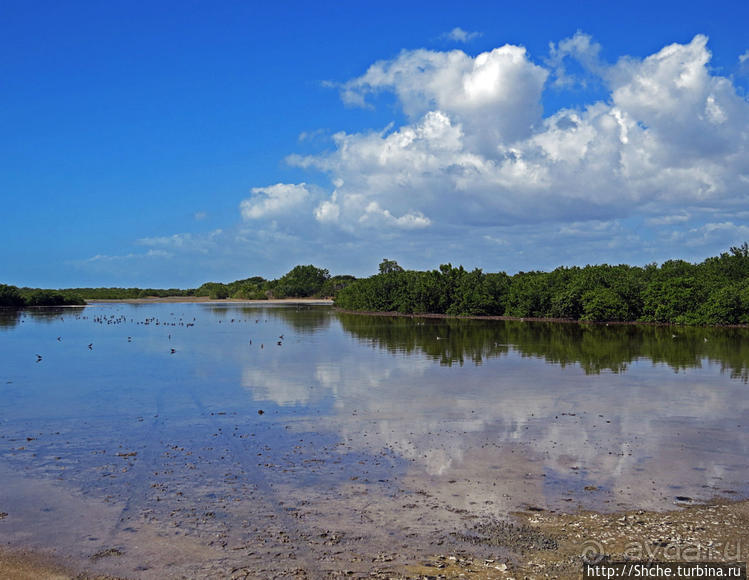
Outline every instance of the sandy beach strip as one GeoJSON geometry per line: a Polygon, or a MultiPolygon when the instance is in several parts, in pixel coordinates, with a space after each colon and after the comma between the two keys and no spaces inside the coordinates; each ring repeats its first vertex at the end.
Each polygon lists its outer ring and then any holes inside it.
{"type": "Polygon", "coordinates": [[[139,304],[160,303],[197,303],[220,304],[275,305],[292,305],[296,304],[312,306],[317,305],[325,306],[334,304],[332,299],[318,298],[293,298],[260,300],[238,299],[231,298],[223,299],[212,299],[208,297],[180,296],[174,296],[170,297],[152,297],[132,299],[90,299],[86,301],[88,305],[103,303],[109,304],[114,303],[139,304]]]}

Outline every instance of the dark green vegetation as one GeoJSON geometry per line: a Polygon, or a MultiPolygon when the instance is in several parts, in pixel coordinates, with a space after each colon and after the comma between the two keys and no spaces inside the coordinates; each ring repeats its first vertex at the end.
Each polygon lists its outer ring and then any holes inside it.
{"type": "Polygon", "coordinates": [[[391,260],[382,261],[379,274],[354,282],[340,291],[335,304],[342,309],[358,311],[396,312],[406,314],[484,315],[536,318],[550,318],[586,321],[650,322],[686,324],[749,324],[749,247],[747,243],[697,264],[676,260],[667,261],[659,267],[653,264],[644,267],[599,265],[580,267],[560,267],[551,272],[521,272],[511,276],[504,273],[485,273],[478,269],[470,271],[447,264],[433,271],[407,271],[391,260]]]}
{"type": "Polygon", "coordinates": [[[214,299],[230,298],[260,300],[279,298],[326,297],[334,296],[345,286],[356,279],[352,276],[345,275],[331,277],[327,269],[318,268],[312,265],[298,265],[280,278],[275,280],[267,280],[259,276],[235,281],[228,284],[209,282],[204,284],[191,293],[195,296],[207,296],[214,299]]]}
{"type": "Polygon", "coordinates": [[[20,289],[14,286],[0,284],[0,307],[17,309],[26,307],[41,306],[53,306],[76,305],[86,304],[84,300],[78,293],[68,290],[48,290],[24,288],[20,289]]]}
{"type": "Polygon", "coordinates": [[[239,280],[226,284],[218,282],[208,282],[195,289],[89,288],[77,288],[54,290],[23,288],[0,284],[0,308],[12,308],[16,309],[35,306],[55,306],[85,304],[85,300],[118,300],[157,297],[209,297],[213,299],[222,299],[229,298],[263,300],[273,298],[296,298],[317,296],[326,297],[334,296],[348,284],[355,280],[354,276],[344,275],[331,277],[328,270],[318,268],[312,265],[299,265],[277,280],[267,280],[259,276],[239,280]]]}
{"type": "Polygon", "coordinates": [[[0,285],[0,307],[13,308],[20,308],[25,305],[25,301],[23,297],[16,286],[0,285]]]}
{"type": "Polygon", "coordinates": [[[109,287],[111,288],[77,288],[62,290],[60,292],[71,292],[76,293],[86,299],[92,300],[123,299],[134,299],[150,297],[193,296],[193,290],[169,289],[150,289],[109,287]]]}
{"type": "Polygon", "coordinates": [[[86,300],[123,299],[134,299],[148,297],[189,296],[193,295],[194,290],[164,289],[116,288],[73,288],[53,290],[23,287],[23,288],[0,284],[0,307],[11,308],[19,308],[40,306],[84,305],[86,300]]]}

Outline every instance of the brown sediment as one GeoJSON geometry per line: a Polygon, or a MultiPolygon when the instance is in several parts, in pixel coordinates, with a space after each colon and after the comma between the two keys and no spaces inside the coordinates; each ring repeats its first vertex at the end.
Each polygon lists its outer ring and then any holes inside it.
{"type": "MultiPolygon", "coordinates": [[[[335,311],[346,314],[387,317],[418,318],[439,319],[457,319],[480,320],[515,321],[549,322],[564,323],[598,324],[599,323],[589,322],[566,318],[519,317],[492,315],[454,315],[435,313],[403,313],[395,311],[365,311],[349,310],[336,307],[335,311]]],[[[615,322],[614,324],[647,324],[660,325],[660,323],[615,322]]]]}
{"type": "MultiPolygon", "coordinates": [[[[336,307],[335,311],[346,314],[388,317],[447,319],[486,320],[532,322],[544,322],[591,325],[620,326],[688,326],[681,324],[666,322],[636,321],[590,321],[568,318],[542,317],[519,317],[499,315],[456,315],[432,313],[403,313],[395,311],[365,311],[349,310],[336,307]]],[[[705,327],[734,328],[749,328],[749,324],[712,324],[708,325],[698,325],[705,327]]]]}
{"type": "Polygon", "coordinates": [[[718,500],[712,502],[663,512],[636,510],[613,513],[589,511],[577,513],[521,512],[514,514],[515,523],[485,522],[476,525],[465,537],[477,545],[503,546],[512,552],[512,557],[503,561],[478,557],[467,551],[451,555],[442,554],[423,565],[410,568],[415,577],[433,576],[448,578],[535,578],[579,579],[584,565],[609,562],[703,562],[726,563],[746,562],[749,549],[749,501],[730,502],[718,500]]]}
{"type": "MultiPolygon", "coordinates": [[[[749,548],[749,501],[718,501],[660,512],[637,510],[614,513],[590,511],[571,513],[544,511],[527,511],[514,513],[510,520],[477,519],[462,531],[446,533],[442,542],[429,548],[417,546],[423,538],[416,539],[413,547],[401,546],[392,553],[383,552],[380,546],[368,545],[365,537],[349,537],[343,532],[323,532],[316,537],[320,547],[318,554],[310,554],[315,560],[320,557],[318,565],[300,557],[298,562],[250,559],[244,564],[236,562],[222,571],[227,578],[293,577],[298,578],[391,578],[414,579],[432,578],[515,579],[579,579],[584,564],[621,561],[638,562],[744,562],[749,548]],[[318,566],[325,560],[330,566],[318,566]]],[[[86,576],[57,563],[51,557],[27,551],[0,550],[0,579],[112,579],[116,576],[86,576]]],[[[302,551],[301,541],[291,528],[279,532],[288,538],[285,549],[302,551]]],[[[241,545],[241,550],[254,554],[268,547],[265,541],[241,545]]],[[[169,550],[168,540],[162,548],[169,550]]]]}
{"type": "Polygon", "coordinates": [[[33,552],[22,550],[9,550],[0,548],[0,580],[62,580],[76,577],[73,572],[55,561],[52,557],[33,552]]]}
{"type": "Polygon", "coordinates": [[[588,512],[577,514],[523,514],[523,519],[531,526],[542,533],[559,538],[559,548],[552,552],[535,552],[526,559],[523,569],[533,577],[578,578],[583,561],[640,561],[729,562],[746,561],[749,548],[749,501],[732,502],[717,500],[713,502],[662,512],[653,512],[638,510],[607,514],[588,512]]]}
{"type": "Polygon", "coordinates": [[[23,550],[12,551],[0,548],[0,580],[126,580],[115,576],[103,575],[92,576],[77,572],[61,564],[53,557],[35,552],[23,550]]]}

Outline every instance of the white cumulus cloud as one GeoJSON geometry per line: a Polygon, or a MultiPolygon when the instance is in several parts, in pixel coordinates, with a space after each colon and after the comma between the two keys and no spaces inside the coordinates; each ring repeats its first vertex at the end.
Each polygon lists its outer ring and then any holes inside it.
{"type": "Polygon", "coordinates": [[[463,124],[471,141],[481,148],[490,156],[496,154],[497,145],[528,136],[534,124],[540,120],[542,112],[540,98],[549,71],[531,62],[524,47],[506,45],[473,57],[459,50],[444,52],[425,50],[404,51],[394,60],[376,62],[361,76],[342,85],[342,99],[349,104],[364,104],[369,95],[385,90],[394,91],[407,115],[414,121],[429,111],[438,111],[463,124]]]}
{"type": "Polygon", "coordinates": [[[589,36],[581,33],[552,46],[552,59],[580,58],[587,69],[596,71],[609,88],[610,98],[578,109],[562,109],[543,119],[540,98],[550,71],[532,62],[524,48],[508,45],[471,57],[461,51],[404,51],[394,59],[373,64],[365,74],[342,85],[342,100],[362,104],[379,91],[393,91],[410,120],[404,125],[378,132],[335,134],[333,152],[289,159],[295,165],[320,168],[336,180],[336,200],[318,206],[317,220],[341,223],[366,223],[379,212],[388,211],[393,215],[427,216],[431,225],[506,225],[520,221],[551,221],[608,220],[645,211],[659,215],[672,215],[686,204],[746,203],[749,168],[749,106],[727,78],[715,75],[708,69],[711,56],[705,36],[698,35],[688,44],[672,44],[644,59],[625,58],[605,67],[599,60],[600,47],[589,36]]]}
{"type": "Polygon", "coordinates": [[[243,200],[240,204],[241,215],[245,220],[265,218],[283,214],[297,207],[309,197],[310,193],[305,183],[297,184],[291,184],[277,183],[277,184],[265,187],[256,187],[251,190],[252,196],[248,199],[243,200]]]}
{"type": "Polygon", "coordinates": [[[392,93],[406,118],[380,129],[333,133],[330,148],[317,154],[288,156],[289,165],[327,174],[333,191],[312,190],[305,184],[279,184],[257,189],[240,205],[244,220],[272,220],[274,236],[283,234],[280,218],[293,219],[293,236],[346,234],[353,249],[362,240],[420,252],[418,260],[452,260],[495,268],[483,260],[486,251],[501,245],[504,257],[514,256],[521,267],[544,267],[568,260],[649,262],[671,244],[670,254],[687,247],[688,231],[707,255],[745,235],[745,227],[726,227],[749,202],[749,104],[729,79],[713,72],[707,36],[697,35],[690,42],[669,44],[646,58],[623,57],[613,64],[602,61],[600,45],[582,31],[551,46],[549,55],[536,62],[523,46],[506,45],[472,56],[460,50],[404,50],[394,58],[375,62],[360,76],[337,85],[346,105],[377,106],[379,93],[392,93]],[[604,97],[581,105],[545,112],[542,108],[544,91],[576,88],[594,80],[604,97]],[[528,261],[540,246],[546,248],[547,262],[528,261]]]}
{"type": "Polygon", "coordinates": [[[377,202],[373,201],[368,204],[364,212],[359,218],[358,223],[364,225],[373,225],[378,226],[382,225],[389,226],[393,226],[405,229],[415,229],[427,227],[432,222],[420,212],[410,212],[399,217],[393,216],[389,210],[382,209],[377,202]]]}
{"type": "MultiPolygon", "coordinates": [[[[550,45],[548,55],[531,55],[524,47],[507,44],[473,55],[460,50],[404,50],[393,58],[372,63],[361,75],[336,85],[345,104],[376,108],[381,93],[391,95],[403,114],[394,114],[390,123],[367,130],[310,131],[300,134],[301,147],[318,153],[288,156],[287,162],[298,170],[323,173],[330,184],[325,188],[302,182],[255,187],[239,205],[242,224],[227,229],[141,238],[135,244],[147,250],[119,256],[96,255],[84,265],[128,276],[138,265],[147,279],[158,280],[166,260],[192,270],[198,257],[206,275],[235,280],[239,264],[250,254],[256,271],[278,276],[297,263],[320,263],[324,256],[336,256],[330,270],[367,275],[382,256],[390,256],[410,268],[430,268],[447,261],[491,270],[548,269],[562,264],[608,262],[644,263],[672,258],[701,259],[749,239],[749,101],[733,80],[712,68],[708,37],[699,34],[688,42],[668,44],[644,58],[624,57],[605,63],[601,46],[589,35],[580,32],[550,45]],[[541,103],[555,102],[566,93],[578,104],[544,111],[541,103]]],[[[749,54],[737,55],[739,66],[749,67],[749,54]]]]}
{"type": "Polygon", "coordinates": [[[334,199],[330,200],[327,200],[320,203],[315,210],[314,214],[316,219],[320,222],[330,222],[332,223],[337,222],[340,214],[340,207],[335,203],[334,199]]]}

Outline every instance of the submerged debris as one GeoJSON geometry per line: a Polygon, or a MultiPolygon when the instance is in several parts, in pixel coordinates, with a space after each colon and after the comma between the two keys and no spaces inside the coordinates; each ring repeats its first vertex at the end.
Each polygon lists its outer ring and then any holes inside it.
{"type": "Polygon", "coordinates": [[[108,548],[101,550],[89,557],[91,560],[95,561],[103,558],[117,556],[121,556],[125,553],[121,549],[114,547],[108,548]]]}
{"type": "Polygon", "coordinates": [[[474,544],[506,548],[510,550],[522,553],[529,551],[548,550],[555,550],[559,547],[556,539],[532,528],[524,524],[519,524],[502,520],[492,519],[477,524],[464,534],[454,534],[458,538],[474,544]]]}

